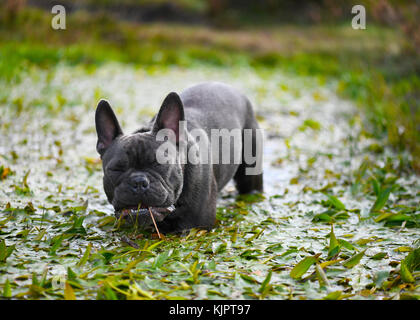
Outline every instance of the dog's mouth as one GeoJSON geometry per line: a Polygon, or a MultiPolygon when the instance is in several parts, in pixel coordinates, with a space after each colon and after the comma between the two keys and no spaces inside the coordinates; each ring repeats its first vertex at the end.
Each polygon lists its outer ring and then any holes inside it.
{"type": "Polygon", "coordinates": [[[126,220],[130,223],[134,223],[145,226],[152,223],[151,214],[157,222],[163,221],[166,217],[169,214],[175,210],[175,206],[171,205],[167,207],[156,207],[148,206],[140,204],[136,206],[129,206],[115,211],[115,215],[117,219],[122,219],[126,220]]]}
{"type": "Polygon", "coordinates": [[[147,206],[143,204],[140,204],[136,206],[129,206],[122,209],[116,210],[115,211],[116,214],[133,214],[146,211],[152,210],[152,212],[156,212],[166,214],[164,213],[168,214],[175,210],[175,206],[171,205],[167,207],[159,207],[147,206]]]}

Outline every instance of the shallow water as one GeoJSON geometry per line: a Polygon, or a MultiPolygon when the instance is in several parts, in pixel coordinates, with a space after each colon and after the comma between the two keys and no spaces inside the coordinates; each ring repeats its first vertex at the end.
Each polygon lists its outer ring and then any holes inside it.
{"type": "Polygon", "coordinates": [[[398,155],[387,149],[379,153],[371,152],[369,146],[382,143],[371,138],[361,128],[362,117],[354,105],[337,97],[333,84],[321,85],[316,79],[291,77],[280,73],[258,73],[250,69],[229,70],[198,68],[191,70],[174,68],[158,71],[146,71],[126,66],[109,64],[91,72],[74,67],[60,66],[53,70],[30,72],[20,84],[3,83],[5,90],[1,97],[0,164],[14,172],[0,182],[0,234],[7,246],[17,246],[5,263],[0,264],[0,285],[10,280],[13,298],[63,298],[63,281],[53,282],[66,276],[78,298],[113,298],[104,288],[108,286],[114,290],[115,297],[145,298],[143,290],[155,298],[181,297],[190,298],[269,298],[273,299],[320,298],[338,290],[342,298],[360,299],[371,298],[398,298],[401,293],[420,294],[416,286],[385,290],[380,287],[370,292],[375,278],[384,273],[390,280],[410,248],[420,236],[418,225],[385,226],[384,221],[377,222],[368,214],[376,198],[367,180],[377,175],[379,180],[397,185],[383,210],[395,213],[402,208],[418,220],[419,185],[417,176],[396,170],[406,154],[398,155]],[[122,234],[127,234],[143,248],[158,242],[146,234],[136,241],[136,232],[112,229],[112,208],[107,202],[102,186],[102,173],[95,147],[94,111],[99,98],[106,98],[114,108],[125,132],[132,132],[155,113],[168,92],[181,90],[195,83],[210,80],[223,81],[241,89],[252,101],[261,126],[265,131],[264,160],[264,199],[253,203],[236,199],[233,184],[229,184],[222,193],[219,203],[219,226],[209,233],[193,231],[186,237],[172,236],[145,255],[134,253],[120,239],[122,234]],[[333,221],[335,236],[353,245],[353,249],[342,247],[336,263],[324,269],[330,285],[322,286],[315,276],[310,276],[315,267],[311,266],[301,281],[290,277],[291,269],[305,257],[320,253],[323,262],[327,261],[331,223],[313,221],[315,216],[332,207],[323,191],[336,196],[345,207],[346,218],[333,221]],[[342,260],[366,249],[361,262],[351,268],[343,267],[342,260]],[[272,273],[268,290],[260,288],[270,269],[272,273]],[[89,245],[93,246],[85,263],[79,263],[89,245]],[[378,260],[370,258],[381,251],[385,256],[378,260]],[[140,260],[134,267],[125,269],[135,258],[140,260]],[[76,220],[83,216],[82,231],[76,220]],[[364,162],[368,168],[364,171],[359,168],[364,162]],[[131,294],[121,294],[117,289],[131,294]]]}

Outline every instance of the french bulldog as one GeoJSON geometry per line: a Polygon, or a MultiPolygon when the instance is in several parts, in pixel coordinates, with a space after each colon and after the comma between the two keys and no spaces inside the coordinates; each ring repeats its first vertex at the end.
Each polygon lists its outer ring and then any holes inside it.
{"type": "Polygon", "coordinates": [[[206,82],[188,88],[178,95],[174,92],[169,93],[164,100],[158,113],[145,125],[131,134],[124,134],[110,104],[105,100],[100,100],[96,109],[95,120],[98,139],[96,149],[102,160],[104,176],[103,185],[108,200],[114,207],[116,216],[138,224],[145,228],[152,227],[155,222],[159,230],[164,233],[185,231],[192,228],[212,229],[216,221],[216,205],[218,192],[233,178],[239,194],[258,192],[263,192],[263,173],[258,170],[253,174],[248,174],[248,170],[257,166],[257,160],[252,163],[245,158],[245,147],[249,146],[253,153],[254,159],[262,159],[262,150],[259,146],[256,132],[259,128],[250,101],[241,93],[229,85],[217,82],[206,82]],[[223,156],[224,152],[229,152],[230,160],[239,157],[240,161],[226,163],[222,161],[214,161],[212,157],[208,157],[209,161],[185,161],[181,156],[181,145],[186,155],[201,153],[223,156]],[[213,129],[229,132],[233,130],[240,133],[240,141],[228,139],[228,150],[224,139],[211,140],[213,129]],[[175,153],[170,163],[161,163],[156,159],[162,145],[170,143],[175,153]],[[159,139],[159,134],[164,128],[173,133],[165,140],[159,139]],[[193,131],[202,131],[201,139],[190,139],[193,131]],[[251,139],[245,139],[245,129],[251,132],[251,139]],[[187,124],[181,129],[181,123],[187,124]]]}

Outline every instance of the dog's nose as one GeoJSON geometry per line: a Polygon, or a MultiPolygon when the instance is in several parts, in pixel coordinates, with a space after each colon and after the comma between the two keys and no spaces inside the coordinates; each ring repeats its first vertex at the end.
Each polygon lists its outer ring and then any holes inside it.
{"type": "Polygon", "coordinates": [[[147,177],[143,175],[135,175],[131,178],[130,183],[130,185],[132,189],[135,193],[139,192],[143,192],[147,190],[149,187],[149,181],[147,177]]]}

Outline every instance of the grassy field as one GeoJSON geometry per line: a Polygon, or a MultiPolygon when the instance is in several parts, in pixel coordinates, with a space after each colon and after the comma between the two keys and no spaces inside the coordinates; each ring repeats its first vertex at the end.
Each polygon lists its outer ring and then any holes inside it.
{"type": "Polygon", "coordinates": [[[66,31],[53,31],[50,27],[51,14],[28,8],[12,20],[4,16],[0,22],[0,135],[0,293],[4,298],[23,299],[381,299],[420,299],[419,197],[418,167],[419,151],[418,134],[420,81],[417,57],[406,52],[404,38],[398,31],[373,26],[364,31],[354,31],[346,25],[300,26],[291,25],[225,30],[201,26],[158,24],[138,24],[113,20],[106,16],[77,13],[69,16],[66,31]],[[193,83],[211,79],[231,83],[245,92],[253,102],[259,122],[266,132],[267,140],[264,150],[265,194],[238,198],[231,184],[223,191],[218,204],[217,227],[210,232],[194,229],[184,235],[168,235],[161,241],[153,234],[118,225],[103,192],[101,165],[95,150],[94,108],[101,97],[111,100],[125,131],[135,130],[137,125],[154,114],[167,91],[180,91],[193,83]]]}

